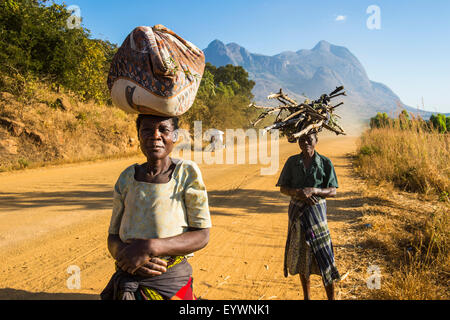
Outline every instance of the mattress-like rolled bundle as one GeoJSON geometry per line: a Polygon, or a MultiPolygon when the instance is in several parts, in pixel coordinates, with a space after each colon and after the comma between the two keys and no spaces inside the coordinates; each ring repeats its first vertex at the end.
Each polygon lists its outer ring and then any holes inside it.
{"type": "Polygon", "coordinates": [[[113,103],[120,108],[127,112],[132,113],[150,114],[160,116],[179,116],[188,111],[194,102],[203,74],[205,66],[205,60],[204,53],[190,42],[185,40],[161,24],[153,27],[140,26],[133,30],[128,36],[113,58],[107,82],[113,103]]]}

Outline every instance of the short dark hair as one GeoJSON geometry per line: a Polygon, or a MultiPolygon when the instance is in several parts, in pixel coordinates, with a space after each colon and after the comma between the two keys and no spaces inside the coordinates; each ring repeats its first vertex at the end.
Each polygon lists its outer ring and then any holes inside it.
{"type": "Polygon", "coordinates": [[[142,120],[146,118],[158,118],[162,120],[164,120],[171,119],[174,129],[175,130],[179,129],[179,118],[175,116],[172,117],[168,116],[169,117],[151,115],[147,114],[139,114],[136,120],[136,127],[138,135],[139,137],[139,131],[142,120]]]}

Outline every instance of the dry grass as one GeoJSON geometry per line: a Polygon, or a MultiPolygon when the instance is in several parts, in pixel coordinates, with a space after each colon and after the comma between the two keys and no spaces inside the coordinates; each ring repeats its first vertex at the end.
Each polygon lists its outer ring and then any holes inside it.
{"type": "Polygon", "coordinates": [[[361,241],[365,242],[366,246],[383,254],[383,263],[386,267],[383,276],[383,283],[380,290],[370,290],[365,298],[376,299],[449,299],[450,269],[449,251],[448,247],[450,238],[449,219],[450,206],[448,200],[448,193],[450,189],[449,150],[449,135],[426,131],[421,123],[417,120],[409,130],[402,130],[392,125],[388,128],[374,129],[365,132],[360,140],[359,152],[355,160],[355,166],[358,172],[369,180],[369,186],[363,193],[368,202],[360,219],[362,226],[369,226],[363,233],[361,241]]]}
{"type": "Polygon", "coordinates": [[[49,164],[73,162],[122,156],[137,153],[135,122],[135,116],[129,115],[114,107],[80,102],[75,96],[68,93],[56,93],[42,84],[35,84],[32,89],[33,94],[20,97],[16,97],[6,93],[1,93],[0,102],[0,116],[21,124],[30,132],[39,136],[44,142],[38,143],[28,135],[20,132],[16,132],[6,125],[0,125],[0,171],[33,167],[49,164]]]}
{"type": "Polygon", "coordinates": [[[362,135],[357,163],[359,172],[364,176],[377,181],[391,181],[396,186],[404,190],[428,194],[436,193],[444,196],[450,192],[450,149],[449,145],[450,135],[427,130],[423,122],[415,119],[410,130],[402,130],[392,123],[389,127],[369,130],[362,135]]]}

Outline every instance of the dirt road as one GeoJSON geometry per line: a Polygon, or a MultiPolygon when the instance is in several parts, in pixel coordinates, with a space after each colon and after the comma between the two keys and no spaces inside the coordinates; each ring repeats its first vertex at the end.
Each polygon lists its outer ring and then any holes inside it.
{"type": "MultiPolygon", "coordinates": [[[[99,299],[99,294],[114,271],[113,262],[106,248],[107,230],[111,212],[112,187],[121,171],[131,164],[145,160],[137,158],[30,170],[17,173],[0,173],[0,299],[99,299]],[[67,268],[72,265],[80,266],[81,272],[81,289],[68,290],[66,283],[68,277],[67,268]]],[[[190,259],[194,269],[194,284],[196,295],[208,299],[302,299],[298,276],[283,277],[283,258],[287,227],[288,198],[280,194],[275,186],[279,173],[272,176],[260,176],[260,165],[200,165],[208,189],[213,223],[209,245],[190,259]]],[[[340,186],[337,198],[328,201],[329,210],[328,216],[338,267],[342,275],[354,267],[358,262],[347,234],[348,227],[357,215],[359,203],[353,190],[357,182],[352,175],[351,164],[347,154],[355,150],[356,137],[322,137],[316,150],[332,159],[335,166],[340,186]]],[[[363,275],[354,273],[338,287],[338,298],[354,298],[355,286],[364,286],[363,275]]],[[[280,146],[280,171],[287,157],[298,152],[298,146],[282,142],[280,146]]],[[[313,299],[325,299],[319,276],[312,276],[313,299]]]]}

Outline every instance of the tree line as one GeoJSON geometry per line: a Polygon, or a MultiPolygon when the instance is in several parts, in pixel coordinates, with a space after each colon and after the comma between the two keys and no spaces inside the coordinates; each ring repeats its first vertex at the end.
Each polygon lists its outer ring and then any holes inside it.
{"type": "Polygon", "coordinates": [[[450,118],[443,114],[431,115],[430,120],[424,120],[419,117],[414,119],[406,110],[403,110],[397,118],[391,118],[385,113],[379,113],[374,117],[370,119],[370,128],[398,127],[401,129],[411,129],[413,121],[421,122],[423,128],[430,130],[435,130],[440,133],[445,133],[450,132],[450,118]]]}

